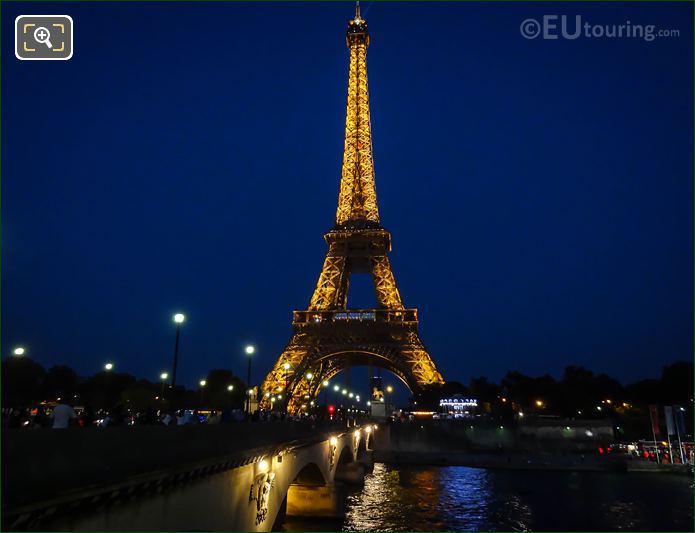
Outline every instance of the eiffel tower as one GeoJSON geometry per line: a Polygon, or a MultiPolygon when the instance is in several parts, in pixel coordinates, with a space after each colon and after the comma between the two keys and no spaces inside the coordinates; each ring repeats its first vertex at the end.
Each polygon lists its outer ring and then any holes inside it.
{"type": "Polygon", "coordinates": [[[335,226],[325,235],[328,251],[315,289],[307,310],[293,311],[293,336],[262,384],[262,406],[270,407],[270,397],[284,393],[288,412],[293,413],[303,409],[320,391],[324,380],[329,380],[336,374],[355,365],[372,365],[390,370],[414,393],[425,387],[445,383],[419,337],[417,309],[403,306],[387,254],[391,251],[391,235],[381,226],[376,197],[367,77],[366,55],[370,40],[366,21],[361,18],[358,1],[354,18],[348,22],[346,37],[350,60],[343,163],[335,226]],[[360,272],[372,273],[378,307],[374,309],[347,309],[350,274],[360,272]]]}

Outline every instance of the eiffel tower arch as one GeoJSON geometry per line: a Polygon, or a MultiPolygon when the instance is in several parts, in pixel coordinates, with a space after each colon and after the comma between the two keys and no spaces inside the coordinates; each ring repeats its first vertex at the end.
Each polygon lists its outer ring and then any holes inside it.
{"type": "Polygon", "coordinates": [[[404,307],[388,258],[391,247],[391,234],[381,226],[376,197],[367,77],[366,54],[370,42],[367,22],[361,18],[358,3],[355,18],[348,22],[346,37],[350,57],[343,161],[335,227],[325,234],[328,251],[315,289],[307,309],[293,312],[293,335],[262,384],[262,406],[269,407],[269,396],[285,393],[289,412],[297,412],[318,394],[322,383],[348,367],[369,364],[387,369],[395,375],[414,393],[428,386],[443,384],[444,380],[419,337],[417,309],[404,307]],[[349,276],[354,273],[370,273],[374,284],[377,307],[372,309],[348,309],[349,276]],[[313,380],[306,379],[306,374],[313,374],[313,380]]]}

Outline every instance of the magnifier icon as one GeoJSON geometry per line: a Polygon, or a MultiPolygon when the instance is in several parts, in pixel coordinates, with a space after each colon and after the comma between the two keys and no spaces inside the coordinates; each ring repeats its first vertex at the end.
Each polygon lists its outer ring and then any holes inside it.
{"type": "Polygon", "coordinates": [[[50,40],[50,32],[47,28],[43,27],[38,27],[34,32],[34,39],[38,42],[42,44],[46,44],[46,45],[50,50],[52,47],[50,40]]]}

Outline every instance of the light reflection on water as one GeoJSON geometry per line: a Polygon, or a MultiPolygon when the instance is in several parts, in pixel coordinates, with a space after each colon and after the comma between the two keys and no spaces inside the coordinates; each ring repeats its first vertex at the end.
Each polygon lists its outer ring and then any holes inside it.
{"type": "Polygon", "coordinates": [[[366,476],[364,488],[349,492],[345,520],[324,522],[296,521],[289,519],[282,528],[286,531],[585,531],[647,530],[654,531],[692,531],[693,511],[691,481],[687,476],[654,474],[488,470],[464,467],[394,466],[376,463],[372,474],[366,476]]]}

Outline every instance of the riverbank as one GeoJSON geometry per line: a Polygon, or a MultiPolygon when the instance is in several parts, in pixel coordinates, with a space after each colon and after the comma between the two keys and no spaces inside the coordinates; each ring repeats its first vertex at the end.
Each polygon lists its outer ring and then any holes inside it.
{"type": "Polygon", "coordinates": [[[418,452],[374,450],[374,461],[394,465],[462,466],[478,468],[524,470],[573,471],[600,472],[621,472],[664,473],[686,475],[692,475],[692,468],[688,465],[666,465],[625,457],[583,456],[560,454],[537,454],[515,453],[506,454],[476,453],[461,451],[440,451],[418,452]]]}

